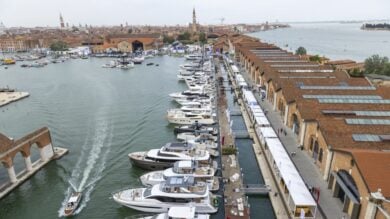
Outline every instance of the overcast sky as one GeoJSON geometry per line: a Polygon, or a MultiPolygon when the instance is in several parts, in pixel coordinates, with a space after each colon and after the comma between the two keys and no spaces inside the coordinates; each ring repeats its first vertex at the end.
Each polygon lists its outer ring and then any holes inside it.
{"type": "Polygon", "coordinates": [[[0,0],[0,19],[7,27],[16,26],[59,26],[59,12],[63,14],[65,21],[72,25],[84,24],[99,25],[116,25],[128,23],[130,25],[149,24],[166,25],[186,24],[192,20],[192,7],[196,8],[198,22],[202,24],[211,24],[220,23],[220,18],[225,18],[225,23],[258,23],[268,21],[283,21],[287,22],[296,21],[360,20],[371,19],[390,19],[390,0],[239,0],[123,0],[0,0]]]}

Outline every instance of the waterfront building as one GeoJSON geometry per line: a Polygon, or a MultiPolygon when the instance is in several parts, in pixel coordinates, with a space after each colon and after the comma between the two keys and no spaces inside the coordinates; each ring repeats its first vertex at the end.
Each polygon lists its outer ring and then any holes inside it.
{"type": "Polygon", "coordinates": [[[106,36],[104,41],[102,45],[97,45],[92,48],[94,53],[104,52],[111,49],[122,52],[126,53],[133,52],[140,50],[146,50],[157,49],[162,46],[162,42],[161,38],[159,34],[117,34],[111,35],[106,36]]]}
{"type": "Polygon", "coordinates": [[[340,205],[340,209],[351,218],[387,218],[390,211],[390,170],[390,88],[383,86],[373,86],[370,81],[363,77],[353,78],[343,70],[328,64],[323,65],[306,59],[281,49],[271,44],[263,43],[256,38],[240,35],[224,36],[217,40],[214,49],[228,53],[247,73],[255,88],[264,94],[264,98],[273,106],[273,110],[279,113],[284,124],[292,130],[296,137],[298,143],[297,147],[305,151],[312,159],[328,186],[328,191],[340,205]]]}

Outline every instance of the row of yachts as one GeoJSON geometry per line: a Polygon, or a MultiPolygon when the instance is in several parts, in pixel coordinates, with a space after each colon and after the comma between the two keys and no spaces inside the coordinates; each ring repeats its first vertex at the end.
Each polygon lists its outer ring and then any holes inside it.
{"type": "Polygon", "coordinates": [[[167,111],[167,121],[175,125],[174,132],[177,138],[177,142],[169,142],[159,148],[138,152],[131,152],[128,156],[132,165],[150,171],[139,177],[144,188],[136,188],[126,189],[113,193],[113,200],[122,205],[140,211],[150,213],[161,213],[157,215],[143,218],[183,218],[208,219],[209,215],[218,211],[219,201],[218,196],[212,192],[219,191],[219,179],[216,175],[218,168],[218,163],[214,159],[219,156],[218,143],[218,130],[215,126],[215,105],[214,101],[215,91],[215,81],[211,71],[212,63],[199,56],[199,58],[192,58],[191,63],[181,64],[178,76],[178,80],[185,82],[188,87],[186,91],[175,93],[169,95],[178,105],[178,109],[171,109],[167,111]]]}

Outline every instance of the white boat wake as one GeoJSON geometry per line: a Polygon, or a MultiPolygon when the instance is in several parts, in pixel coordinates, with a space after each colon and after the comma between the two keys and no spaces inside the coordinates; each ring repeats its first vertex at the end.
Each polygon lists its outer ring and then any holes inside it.
{"type": "Polygon", "coordinates": [[[72,173],[71,178],[68,182],[69,182],[69,186],[65,192],[65,197],[62,203],[61,207],[58,212],[59,216],[60,217],[64,216],[64,209],[68,200],[70,196],[73,191],[79,192],[83,192],[83,196],[78,208],[74,214],[78,214],[87,204],[90,199],[90,196],[97,182],[102,178],[102,174],[104,170],[112,139],[113,132],[113,128],[108,125],[107,121],[98,120],[97,122],[95,131],[92,138],[87,137],[86,141],[85,141],[79,158],[72,173]]]}

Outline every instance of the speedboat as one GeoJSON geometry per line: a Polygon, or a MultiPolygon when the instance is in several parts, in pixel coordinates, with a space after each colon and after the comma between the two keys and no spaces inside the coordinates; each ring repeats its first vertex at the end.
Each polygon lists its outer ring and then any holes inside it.
{"type": "Polygon", "coordinates": [[[77,208],[81,200],[82,193],[80,192],[73,192],[67,202],[66,206],[64,210],[64,214],[65,216],[69,216],[73,215],[77,208]]]}
{"type": "Polygon", "coordinates": [[[129,189],[113,194],[113,199],[118,203],[125,206],[139,211],[146,212],[162,213],[167,212],[170,207],[195,207],[195,212],[200,213],[215,213],[218,209],[218,201],[217,197],[210,193],[205,182],[196,182],[193,177],[185,177],[179,178],[173,177],[168,179],[164,182],[156,185],[150,188],[143,188],[129,189]]]}
{"type": "Polygon", "coordinates": [[[130,162],[134,165],[144,169],[151,170],[162,170],[173,166],[173,164],[177,161],[195,160],[204,163],[209,163],[210,154],[207,150],[203,149],[198,149],[195,145],[179,142],[175,143],[168,143],[159,149],[152,149],[148,151],[144,152],[133,152],[128,155],[130,162]]]}
{"type": "Polygon", "coordinates": [[[138,218],[139,219],[208,219],[211,217],[207,214],[196,214],[195,211],[195,207],[171,207],[167,213],[162,213],[154,216],[150,216],[138,218]]]}

